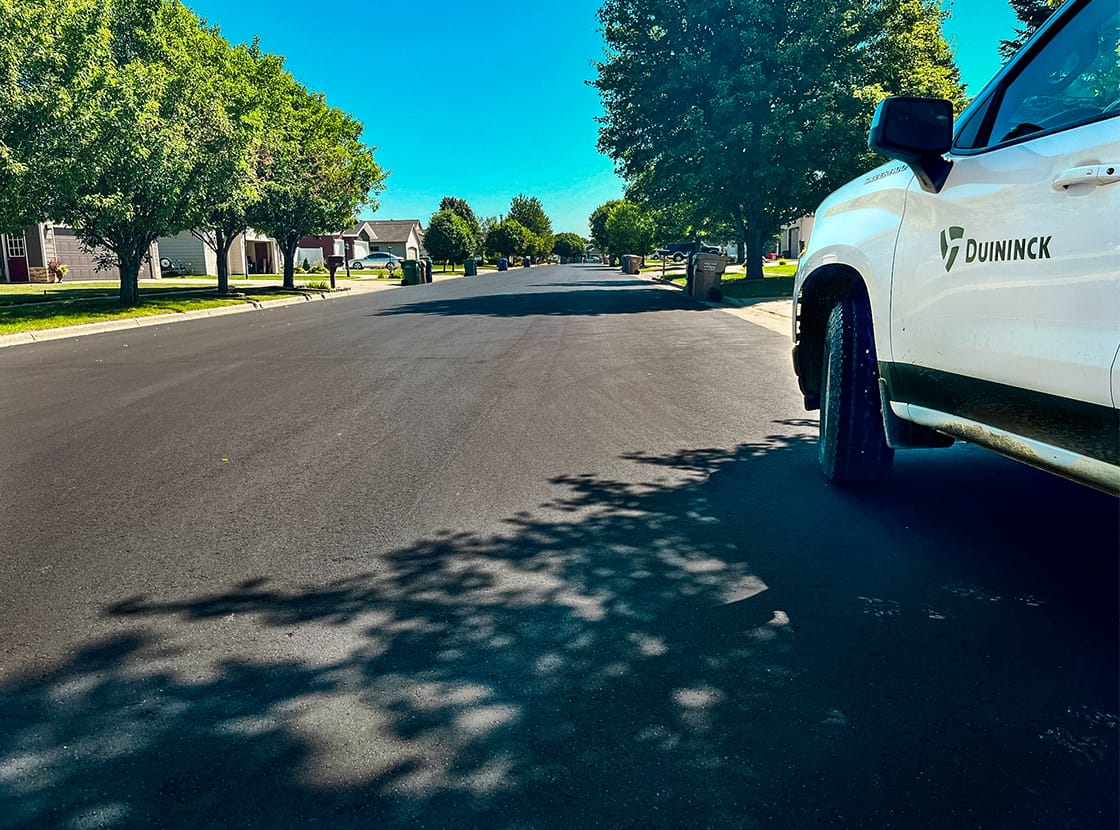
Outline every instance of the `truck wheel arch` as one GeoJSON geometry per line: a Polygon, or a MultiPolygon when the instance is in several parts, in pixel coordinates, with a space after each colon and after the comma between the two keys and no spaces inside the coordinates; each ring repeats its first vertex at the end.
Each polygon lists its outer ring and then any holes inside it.
{"type": "Polygon", "coordinates": [[[829,315],[836,304],[845,299],[869,299],[867,287],[861,275],[848,265],[830,264],[817,268],[805,280],[798,295],[797,334],[795,353],[795,366],[807,410],[816,410],[820,407],[821,377],[825,339],[829,315]]]}

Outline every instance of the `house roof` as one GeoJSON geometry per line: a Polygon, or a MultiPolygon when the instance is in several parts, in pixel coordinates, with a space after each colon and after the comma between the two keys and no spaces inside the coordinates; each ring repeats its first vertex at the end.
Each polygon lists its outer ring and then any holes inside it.
{"type": "Polygon", "coordinates": [[[402,243],[407,241],[410,234],[415,227],[418,237],[423,237],[423,229],[421,221],[416,219],[408,220],[360,220],[356,226],[346,231],[345,235],[357,236],[364,227],[368,227],[378,242],[387,243],[402,243]]]}

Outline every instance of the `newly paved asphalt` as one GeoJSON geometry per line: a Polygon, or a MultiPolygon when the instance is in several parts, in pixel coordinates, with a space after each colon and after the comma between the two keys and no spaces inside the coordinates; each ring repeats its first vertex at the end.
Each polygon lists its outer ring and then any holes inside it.
{"type": "Polygon", "coordinates": [[[195,322],[8,348],[0,352],[0,828],[363,827],[1114,828],[1118,821],[1118,501],[968,447],[900,455],[892,482],[877,491],[849,493],[827,486],[815,471],[815,414],[802,411],[783,336],[659,286],[594,265],[539,268],[195,322]]]}

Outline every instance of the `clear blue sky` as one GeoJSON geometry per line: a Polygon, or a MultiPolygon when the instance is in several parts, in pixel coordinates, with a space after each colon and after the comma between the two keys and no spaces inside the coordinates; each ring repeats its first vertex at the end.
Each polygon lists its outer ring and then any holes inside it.
{"type": "MultiPolygon", "coordinates": [[[[600,105],[595,90],[583,83],[595,76],[591,63],[603,53],[595,16],[600,0],[558,0],[548,3],[525,0],[430,0],[416,3],[267,0],[186,0],[187,4],[236,43],[259,35],[264,50],[287,57],[286,67],[308,88],[326,93],[328,102],[349,112],[366,124],[365,141],[377,147],[377,161],[391,172],[375,218],[420,218],[425,224],[444,194],[466,198],[479,216],[505,214],[511,198],[521,192],[539,197],[556,230],[587,234],[587,217],[599,203],[622,195],[623,183],[614,175],[612,163],[595,150],[600,105]]],[[[956,0],[946,34],[956,42],[962,75],[973,95],[999,67],[998,41],[1011,35],[1014,17],[1004,0],[956,0]]]]}

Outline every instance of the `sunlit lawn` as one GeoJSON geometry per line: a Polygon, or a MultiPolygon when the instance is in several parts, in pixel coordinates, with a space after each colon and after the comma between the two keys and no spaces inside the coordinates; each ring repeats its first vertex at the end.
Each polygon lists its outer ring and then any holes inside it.
{"type": "Polygon", "coordinates": [[[142,302],[140,306],[124,309],[118,305],[117,283],[92,284],[85,283],[73,286],[58,285],[50,286],[47,296],[42,294],[43,286],[36,284],[37,294],[24,290],[27,286],[0,285],[0,335],[97,322],[190,311],[244,304],[251,301],[265,301],[300,295],[302,291],[287,291],[275,286],[242,288],[242,297],[221,297],[197,287],[142,286],[141,291],[142,302]]]}

